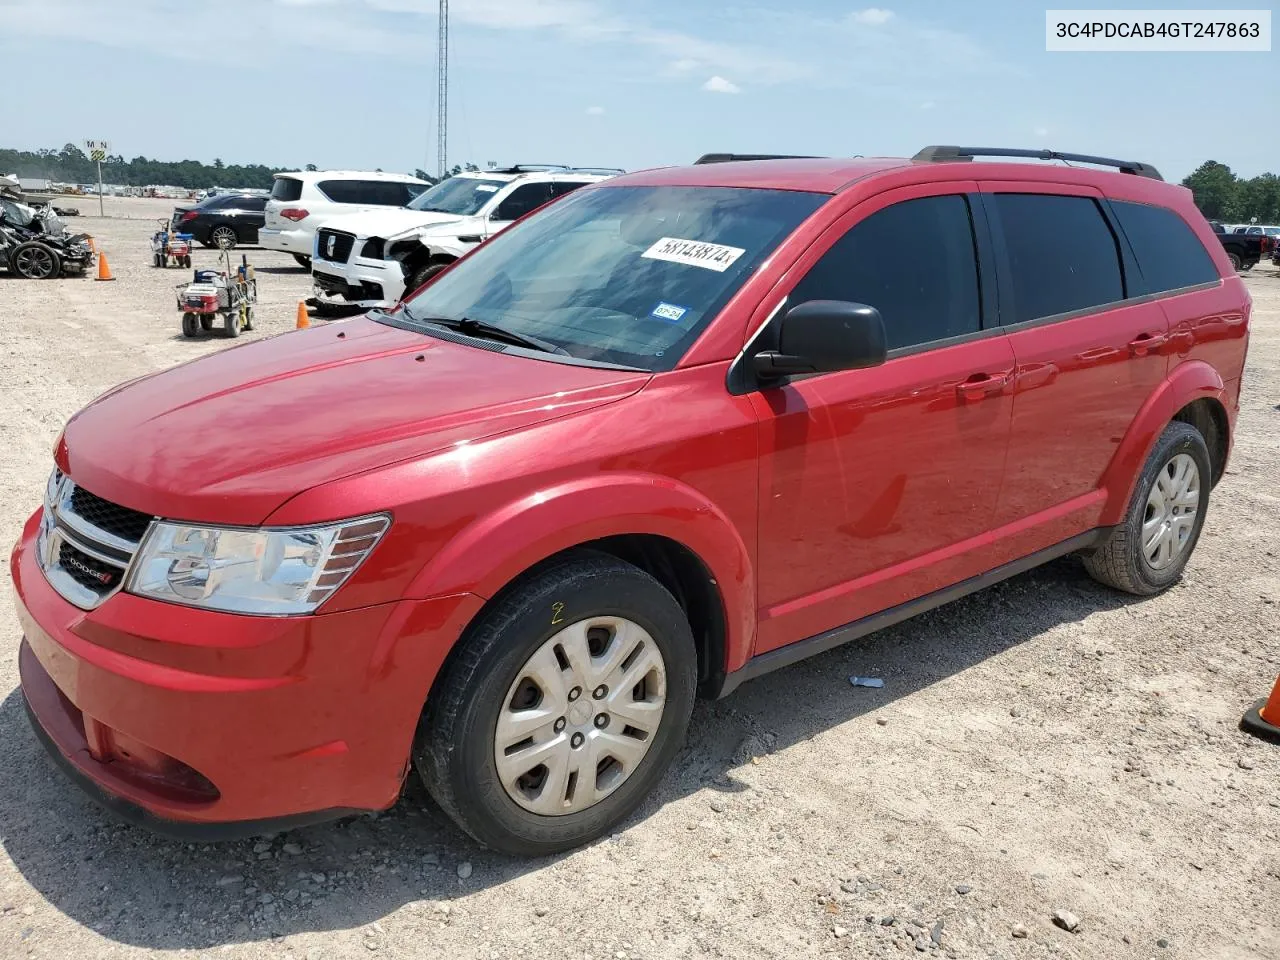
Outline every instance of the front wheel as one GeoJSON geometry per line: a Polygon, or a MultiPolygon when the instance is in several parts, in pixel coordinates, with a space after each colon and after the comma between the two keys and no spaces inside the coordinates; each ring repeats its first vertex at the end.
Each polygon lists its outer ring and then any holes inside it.
{"type": "Polygon", "coordinates": [[[1134,595],[1149,596],[1165,590],[1180,578],[1200,536],[1207,509],[1213,474],[1208,450],[1201,433],[1189,424],[1177,421],[1169,424],[1158,439],[1137,482],[1125,518],[1084,562],[1091,576],[1103,583],[1134,595]]]}
{"type": "Polygon", "coordinates": [[[407,296],[420,288],[437,275],[447,268],[451,264],[445,263],[430,263],[416,270],[410,277],[405,289],[405,296],[407,296]]]}
{"type": "Polygon", "coordinates": [[[512,590],[471,626],[432,691],[414,748],[414,762],[430,794],[448,815],[479,842],[513,855],[545,855],[567,850],[601,836],[634,811],[659,781],[683,743],[696,692],[696,654],[688,620],[674,597],[650,574],[606,555],[583,552],[546,568],[512,590]]]}
{"type": "Polygon", "coordinates": [[[62,271],[62,262],[60,256],[53,248],[37,241],[27,241],[14,248],[10,256],[10,264],[13,271],[19,276],[26,279],[53,279],[59,277],[62,271]]]}
{"type": "Polygon", "coordinates": [[[298,265],[307,270],[311,270],[311,257],[295,253],[292,255],[298,265]]]}

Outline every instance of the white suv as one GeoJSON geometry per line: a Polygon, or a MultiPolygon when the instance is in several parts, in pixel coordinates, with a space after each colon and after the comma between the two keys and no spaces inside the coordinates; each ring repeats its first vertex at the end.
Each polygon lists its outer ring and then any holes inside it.
{"type": "Polygon", "coordinates": [[[265,208],[265,226],[259,230],[259,242],[263,248],[290,253],[302,266],[309,266],[316,228],[328,219],[345,214],[404,206],[431,186],[427,182],[407,175],[379,172],[322,171],[276,174],[271,196],[265,208]]]}
{"type": "Polygon", "coordinates": [[[624,171],[586,168],[516,166],[499,170],[464,172],[445,180],[415,198],[406,208],[331,218],[317,231],[312,267],[316,301],[321,304],[346,305],[367,308],[392,306],[455,260],[526,213],[579,188],[612,177],[624,171]]]}

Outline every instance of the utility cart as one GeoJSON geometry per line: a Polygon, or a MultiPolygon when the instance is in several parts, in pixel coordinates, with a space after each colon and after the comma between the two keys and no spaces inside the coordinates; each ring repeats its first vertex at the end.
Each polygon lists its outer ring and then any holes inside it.
{"type": "Polygon", "coordinates": [[[182,331],[185,337],[193,338],[212,331],[220,324],[223,337],[239,337],[240,331],[253,330],[254,308],[258,298],[257,283],[254,270],[243,254],[240,265],[232,270],[228,248],[223,248],[221,254],[222,270],[195,270],[192,283],[177,285],[177,306],[182,315],[182,331]]]}
{"type": "Polygon", "coordinates": [[[191,251],[192,235],[173,231],[166,220],[160,220],[161,228],[152,236],[151,243],[154,266],[164,268],[172,262],[177,267],[191,268],[191,251]]]}

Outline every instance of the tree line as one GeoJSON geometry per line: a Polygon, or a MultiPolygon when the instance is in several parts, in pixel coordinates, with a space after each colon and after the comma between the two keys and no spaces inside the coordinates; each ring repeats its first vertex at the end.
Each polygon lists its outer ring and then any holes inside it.
{"type": "MultiPolygon", "coordinates": [[[[228,165],[218,158],[211,165],[196,160],[162,161],[139,156],[129,160],[117,155],[108,157],[102,161],[102,176],[105,183],[139,187],[152,186],[171,186],[197,190],[213,187],[271,189],[275,173],[303,170],[316,171],[316,164],[306,164],[300,167],[272,167],[258,164],[244,165],[228,165]]],[[[68,184],[97,184],[97,165],[76,145],[68,143],[61,150],[45,149],[26,151],[0,148],[0,175],[14,174],[26,178],[41,178],[68,184]]],[[[467,170],[479,170],[475,164],[455,165],[445,177],[467,170]]],[[[430,182],[438,179],[417,168],[411,175],[430,182]]]]}
{"type": "Polygon", "coordinates": [[[1266,173],[1250,179],[1243,179],[1235,175],[1227,165],[1214,161],[1207,161],[1182,181],[1182,185],[1191,189],[1197,206],[1207,219],[1239,224],[1254,222],[1271,225],[1280,225],[1280,178],[1276,174],[1266,173]]]}

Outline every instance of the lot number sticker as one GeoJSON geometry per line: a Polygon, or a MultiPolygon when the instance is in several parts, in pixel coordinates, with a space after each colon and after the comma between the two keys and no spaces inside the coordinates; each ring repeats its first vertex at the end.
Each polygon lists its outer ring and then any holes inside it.
{"type": "Polygon", "coordinates": [[[724,272],[746,251],[741,248],[677,238],[662,237],[640,256],[643,257],[694,266],[719,272],[724,272]]]}
{"type": "Polygon", "coordinates": [[[688,308],[674,304],[664,302],[661,302],[651,311],[650,316],[655,319],[674,324],[679,323],[683,316],[688,312],[688,308]]]}

